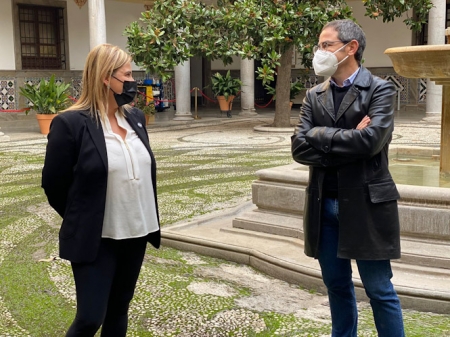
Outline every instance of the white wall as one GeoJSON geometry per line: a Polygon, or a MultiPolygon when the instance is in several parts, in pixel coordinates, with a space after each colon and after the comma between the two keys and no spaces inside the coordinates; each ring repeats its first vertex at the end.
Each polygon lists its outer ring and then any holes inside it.
{"type": "Polygon", "coordinates": [[[69,47],[69,54],[70,70],[82,70],[84,67],[84,63],[89,50],[89,32],[88,11],[88,7],[87,3],[80,9],[75,2],[69,0],[67,3],[67,19],[69,47]]]}
{"type": "Polygon", "coordinates": [[[0,57],[0,70],[15,70],[14,45],[13,28],[13,24],[12,17],[13,19],[12,8],[12,0],[0,0],[0,8],[1,6],[0,15],[1,28],[0,41],[1,50],[0,57]]]}
{"type": "MultiPolygon", "coordinates": [[[[141,16],[141,14],[145,9],[143,3],[130,3],[105,0],[106,10],[107,42],[118,46],[125,50],[126,50],[127,38],[123,35],[124,33],[125,27],[134,21],[138,21],[141,16]]],[[[134,70],[140,69],[133,65],[134,70]]]]}
{"type": "Polygon", "coordinates": [[[364,54],[364,67],[393,67],[389,57],[384,54],[385,50],[390,47],[409,46],[411,45],[412,37],[412,33],[402,21],[407,17],[396,18],[395,22],[383,23],[382,19],[375,20],[365,16],[364,17],[365,9],[361,1],[352,1],[348,3],[353,9],[354,15],[364,31],[366,35],[366,48],[364,54]]]}
{"type": "MultiPolygon", "coordinates": [[[[354,15],[366,34],[367,45],[364,54],[364,67],[393,67],[389,57],[383,54],[387,48],[401,46],[410,46],[412,39],[412,33],[403,22],[406,16],[397,19],[393,22],[387,23],[383,23],[382,19],[375,20],[365,16],[365,8],[362,1],[348,1],[349,6],[353,8],[354,15]]],[[[211,70],[225,70],[229,69],[236,70],[240,69],[240,58],[234,56],[234,62],[230,65],[226,66],[219,60],[212,61],[211,66],[211,70]]],[[[297,62],[295,68],[303,68],[297,62]]]]}
{"type": "MultiPolygon", "coordinates": [[[[83,70],[86,57],[89,52],[89,31],[88,8],[87,3],[80,10],[74,1],[67,1],[68,7],[69,48],[70,58],[70,70],[83,70]]],[[[106,34],[107,42],[118,46],[126,50],[126,37],[122,35],[126,26],[130,23],[139,19],[141,12],[145,10],[143,4],[119,2],[105,0],[106,30],[106,34]]],[[[140,69],[133,64],[134,71],[140,69]]]]}

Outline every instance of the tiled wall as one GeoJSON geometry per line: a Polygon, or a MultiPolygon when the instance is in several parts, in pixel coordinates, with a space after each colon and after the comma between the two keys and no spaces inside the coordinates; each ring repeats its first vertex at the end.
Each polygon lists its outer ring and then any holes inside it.
{"type": "MultiPolygon", "coordinates": [[[[33,105],[30,102],[19,94],[19,88],[26,83],[33,85],[40,82],[42,78],[49,80],[51,76],[45,76],[39,77],[37,72],[31,75],[33,76],[0,76],[0,109],[5,110],[19,110],[33,105]]],[[[70,93],[72,97],[79,97],[81,77],[74,76],[71,80],[70,93]]],[[[67,76],[63,77],[57,74],[55,78],[58,83],[64,82],[68,83],[67,76]]]]}
{"type": "MultiPolygon", "coordinates": [[[[392,72],[381,72],[373,71],[376,75],[392,82],[400,92],[400,100],[402,104],[422,104],[426,102],[426,79],[412,80],[398,75],[392,72]]],[[[35,84],[42,78],[37,76],[29,77],[0,76],[0,109],[7,110],[13,110],[23,108],[30,105],[23,97],[19,97],[19,93],[18,88],[25,83],[35,84]]],[[[71,96],[76,99],[80,96],[81,90],[81,71],[64,77],[60,76],[55,78],[60,82],[64,80],[71,83],[71,96]]],[[[294,71],[293,76],[293,80],[303,80],[306,88],[309,88],[319,83],[321,78],[311,73],[309,77],[297,76],[294,71]]],[[[175,99],[175,84],[173,78],[164,83],[164,98],[170,100],[175,99]]],[[[145,77],[144,72],[134,72],[133,75],[138,84],[142,84],[145,77]]]]}
{"type": "Polygon", "coordinates": [[[388,74],[377,74],[377,76],[390,81],[395,85],[397,89],[400,93],[400,102],[403,104],[422,104],[426,103],[427,79],[413,79],[405,78],[395,73],[390,73],[388,74]]]}
{"type": "MultiPolygon", "coordinates": [[[[403,77],[393,72],[387,72],[383,69],[369,69],[377,76],[393,83],[399,92],[400,96],[400,102],[403,104],[421,104],[426,103],[426,89],[427,83],[426,79],[411,79],[403,77]]],[[[306,88],[310,88],[324,80],[322,77],[317,76],[312,72],[307,76],[299,74],[298,75],[294,69],[292,81],[303,81],[306,88]]]]}
{"type": "Polygon", "coordinates": [[[421,103],[426,103],[426,96],[427,80],[425,79],[419,79],[419,81],[418,86],[419,84],[418,92],[419,90],[418,97],[419,97],[418,102],[421,103]]]}
{"type": "Polygon", "coordinates": [[[17,105],[16,104],[16,88],[17,88],[15,79],[13,78],[0,77],[0,108],[4,110],[12,110],[16,109],[17,105]]]}

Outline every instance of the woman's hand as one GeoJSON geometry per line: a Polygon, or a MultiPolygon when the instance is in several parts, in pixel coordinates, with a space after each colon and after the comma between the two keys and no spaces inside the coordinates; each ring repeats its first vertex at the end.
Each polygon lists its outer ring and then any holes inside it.
{"type": "Polygon", "coordinates": [[[366,115],[357,126],[356,128],[357,130],[361,130],[368,126],[369,125],[371,120],[369,119],[371,118],[366,115]]]}

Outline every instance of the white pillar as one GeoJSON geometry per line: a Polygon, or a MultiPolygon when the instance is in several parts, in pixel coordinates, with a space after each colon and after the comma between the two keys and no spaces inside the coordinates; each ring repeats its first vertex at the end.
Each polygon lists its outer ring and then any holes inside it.
{"type": "Polygon", "coordinates": [[[106,30],[105,7],[104,0],[88,0],[89,29],[90,41],[90,48],[91,50],[95,47],[100,44],[106,43],[106,30]]]}
{"type": "MultiPolygon", "coordinates": [[[[438,45],[445,44],[446,13],[446,0],[433,0],[433,6],[429,13],[428,32],[428,45],[438,45]]],[[[436,116],[436,114],[440,114],[442,109],[442,85],[437,85],[429,79],[427,79],[426,108],[426,112],[428,116],[436,116]]]]}
{"type": "Polygon", "coordinates": [[[193,118],[191,111],[190,76],[190,60],[183,62],[183,64],[175,66],[175,85],[176,107],[176,112],[173,120],[192,120],[193,118]]]}
{"type": "Polygon", "coordinates": [[[255,73],[254,66],[254,59],[241,59],[240,66],[241,64],[240,74],[240,78],[243,83],[241,90],[241,111],[238,115],[245,116],[250,116],[257,115],[254,105],[255,99],[254,92],[255,88],[254,77],[255,73]]]}

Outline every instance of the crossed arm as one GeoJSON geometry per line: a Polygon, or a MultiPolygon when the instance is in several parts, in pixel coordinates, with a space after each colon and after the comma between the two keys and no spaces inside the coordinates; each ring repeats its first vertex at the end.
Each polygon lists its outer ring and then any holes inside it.
{"type": "Polygon", "coordinates": [[[369,158],[378,153],[391,138],[393,127],[393,117],[395,93],[392,83],[385,82],[373,91],[367,114],[355,127],[346,129],[342,128],[315,125],[311,103],[311,95],[308,91],[303,104],[298,127],[298,133],[292,137],[292,154],[295,161],[305,165],[322,167],[337,166],[350,163],[360,159],[369,158]]]}

